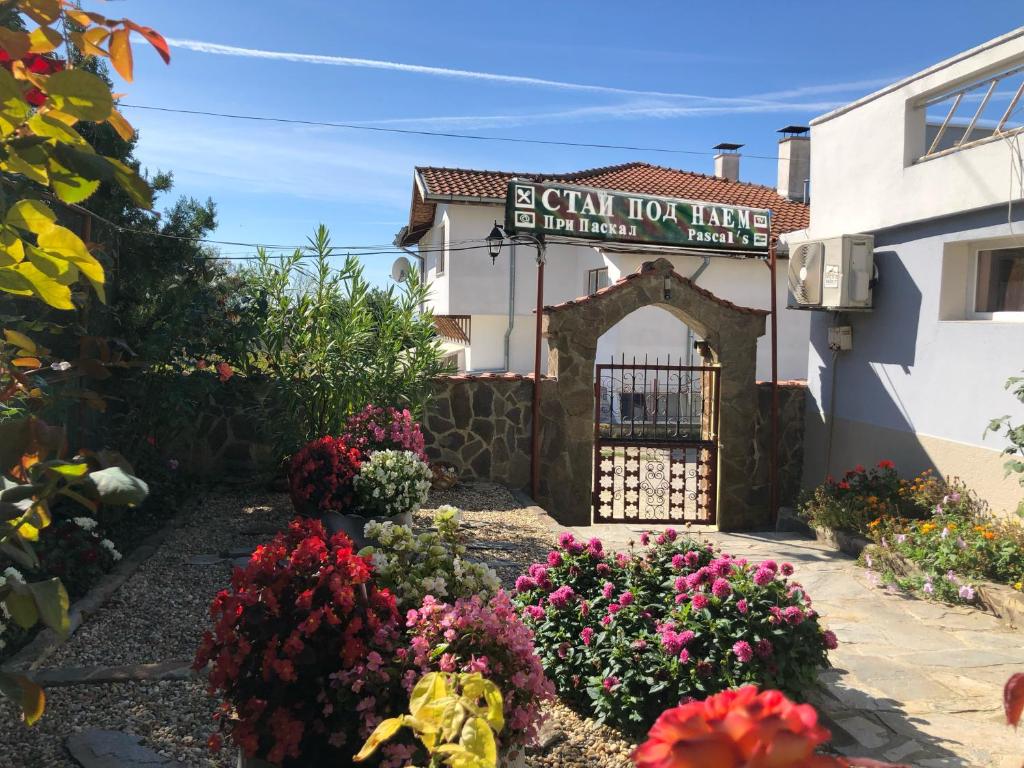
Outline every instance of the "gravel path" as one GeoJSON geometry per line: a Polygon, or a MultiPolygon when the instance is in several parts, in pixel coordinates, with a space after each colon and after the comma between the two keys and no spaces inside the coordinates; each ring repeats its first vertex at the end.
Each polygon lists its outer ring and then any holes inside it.
{"type": "MultiPolygon", "coordinates": [[[[227,556],[233,550],[265,542],[293,516],[287,495],[262,492],[220,491],[185,512],[161,547],[72,638],[45,661],[45,668],[151,663],[191,658],[208,620],[208,606],[214,595],[228,583],[230,560],[201,565],[205,555],[227,556]]],[[[66,754],[63,741],[70,733],[91,728],[109,728],[140,734],[146,746],[192,767],[227,768],[234,765],[232,749],[212,756],[205,747],[215,703],[205,692],[205,683],[199,679],[186,681],[153,681],[79,685],[50,688],[44,720],[31,729],[13,725],[0,731],[0,766],[32,768],[72,768],[76,765],[66,754]]],[[[479,482],[433,493],[426,508],[416,516],[416,525],[429,525],[431,511],[446,503],[459,507],[471,533],[469,556],[489,563],[509,587],[529,563],[543,559],[555,537],[548,521],[523,505],[504,487],[479,482]]],[[[582,717],[557,702],[547,707],[549,718],[542,732],[542,744],[526,756],[529,768],[627,768],[632,746],[614,731],[582,717]]],[[[16,710],[0,699],[0,718],[11,724],[17,720],[16,710]]]]}

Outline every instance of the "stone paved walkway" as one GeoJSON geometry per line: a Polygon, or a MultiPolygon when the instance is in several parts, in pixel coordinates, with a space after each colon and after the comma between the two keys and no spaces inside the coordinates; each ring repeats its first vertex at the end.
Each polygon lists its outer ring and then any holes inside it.
{"type": "MultiPolygon", "coordinates": [[[[823,690],[812,699],[833,732],[833,745],[844,754],[904,762],[923,768],[966,767],[1019,768],[1024,760],[1024,732],[1018,733],[1004,723],[1002,708],[1002,686],[1013,672],[1024,672],[1024,632],[1009,629],[994,617],[969,607],[953,607],[894,594],[872,586],[869,573],[850,558],[813,541],[788,533],[725,534],[714,531],[700,534],[736,556],[792,562],[797,570],[795,576],[807,589],[826,626],[836,632],[841,645],[829,655],[835,668],[822,674],[823,690]]],[[[569,530],[582,537],[599,536],[609,549],[622,549],[644,529],[639,526],[600,525],[569,530]]]]}

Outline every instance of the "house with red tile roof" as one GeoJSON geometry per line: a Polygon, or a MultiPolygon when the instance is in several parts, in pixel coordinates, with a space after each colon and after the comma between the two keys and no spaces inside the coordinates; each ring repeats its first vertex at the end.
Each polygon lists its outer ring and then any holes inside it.
{"type": "MultiPolygon", "coordinates": [[[[779,143],[786,160],[779,189],[737,180],[739,155],[731,152],[717,155],[715,176],[639,162],[564,173],[545,173],[418,167],[414,171],[409,221],[395,241],[408,249],[418,248],[424,275],[432,285],[430,307],[438,318],[438,329],[460,372],[531,372],[533,368],[536,291],[536,250],[530,244],[507,242],[493,263],[484,240],[496,222],[502,223],[508,182],[518,179],[771,210],[773,236],[808,227],[810,207],[804,201],[803,178],[793,182],[794,173],[805,173],[810,142],[803,136],[788,136],[779,143]],[[794,149],[805,162],[789,163],[794,149]]],[[[662,256],[671,260],[676,272],[724,300],[753,308],[768,309],[770,300],[770,276],[765,260],[728,251],[561,240],[547,243],[544,302],[550,306],[589,295],[636,271],[645,262],[662,256]]],[[[643,307],[602,336],[597,360],[619,357],[679,362],[693,359],[694,334],[676,318],[658,307],[643,307]]],[[[782,379],[806,379],[809,320],[805,313],[779,312],[779,374],[782,379]]],[[[770,378],[770,349],[767,337],[761,339],[758,354],[758,377],[770,378]]],[[[786,261],[780,262],[777,280],[779,307],[786,306],[786,261]]]]}

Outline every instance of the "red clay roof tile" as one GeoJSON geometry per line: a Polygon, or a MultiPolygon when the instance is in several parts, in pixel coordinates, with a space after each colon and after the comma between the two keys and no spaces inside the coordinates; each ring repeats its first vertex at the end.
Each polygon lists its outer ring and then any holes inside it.
{"type": "Polygon", "coordinates": [[[559,174],[522,173],[437,167],[418,167],[416,171],[426,190],[422,196],[417,185],[414,190],[409,231],[417,231],[433,223],[433,201],[446,199],[475,198],[499,203],[505,199],[508,182],[517,177],[539,182],[550,181],[578,184],[605,189],[770,209],[772,213],[773,231],[775,235],[809,227],[810,206],[781,197],[774,188],[756,184],[726,180],[713,176],[640,162],[622,164],[559,174]]]}

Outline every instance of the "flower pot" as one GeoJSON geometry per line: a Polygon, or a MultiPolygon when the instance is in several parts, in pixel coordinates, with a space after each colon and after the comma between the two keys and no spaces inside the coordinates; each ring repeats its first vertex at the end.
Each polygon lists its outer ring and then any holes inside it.
{"type": "Polygon", "coordinates": [[[381,522],[381,523],[389,521],[397,525],[412,526],[412,511],[393,516],[366,517],[359,515],[330,512],[324,514],[321,519],[328,533],[332,535],[339,532],[346,534],[353,542],[355,549],[359,550],[369,545],[370,542],[364,533],[365,525],[371,521],[381,522]]]}

